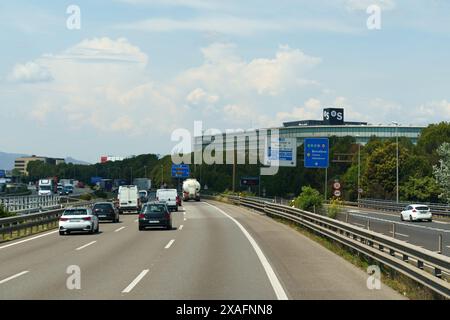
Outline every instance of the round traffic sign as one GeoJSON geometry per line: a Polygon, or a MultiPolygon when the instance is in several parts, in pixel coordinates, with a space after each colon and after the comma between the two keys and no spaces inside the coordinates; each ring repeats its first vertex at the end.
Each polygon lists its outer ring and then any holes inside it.
{"type": "Polygon", "coordinates": [[[340,189],[341,188],[341,184],[339,182],[335,182],[333,185],[334,189],[340,189]]]}
{"type": "Polygon", "coordinates": [[[341,195],[341,191],[337,190],[334,191],[334,196],[336,197],[340,197],[341,195]]]}

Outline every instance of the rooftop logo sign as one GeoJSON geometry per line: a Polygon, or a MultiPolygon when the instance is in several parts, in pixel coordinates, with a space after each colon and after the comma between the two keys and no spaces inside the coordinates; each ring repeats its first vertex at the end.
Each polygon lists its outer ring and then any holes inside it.
{"type": "Polygon", "coordinates": [[[340,108],[328,108],[323,110],[323,120],[325,125],[344,125],[344,109],[340,108]]]}

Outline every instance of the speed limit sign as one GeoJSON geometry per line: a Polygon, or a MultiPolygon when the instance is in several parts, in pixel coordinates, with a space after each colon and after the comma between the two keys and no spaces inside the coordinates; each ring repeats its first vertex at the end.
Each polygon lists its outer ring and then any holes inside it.
{"type": "Polygon", "coordinates": [[[335,182],[333,185],[334,189],[338,190],[339,189],[341,188],[341,184],[339,182],[335,182]]]}

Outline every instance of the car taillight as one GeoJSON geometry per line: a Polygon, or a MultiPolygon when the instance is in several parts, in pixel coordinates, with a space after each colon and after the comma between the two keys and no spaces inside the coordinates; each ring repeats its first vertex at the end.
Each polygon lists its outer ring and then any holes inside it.
{"type": "Polygon", "coordinates": [[[58,220],[65,222],[63,221],[67,221],[70,219],[66,218],[61,218],[58,220]]]}
{"type": "Polygon", "coordinates": [[[86,217],[82,219],[85,221],[91,221],[91,217],[86,217]]]}
{"type": "Polygon", "coordinates": [[[139,213],[139,219],[144,219],[145,217],[145,215],[141,213],[140,215],[139,213]]]}

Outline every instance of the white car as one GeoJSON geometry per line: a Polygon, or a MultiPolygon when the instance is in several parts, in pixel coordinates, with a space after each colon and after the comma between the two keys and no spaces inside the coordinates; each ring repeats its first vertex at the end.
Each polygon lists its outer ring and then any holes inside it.
{"type": "Polygon", "coordinates": [[[73,231],[82,231],[92,233],[99,233],[99,220],[97,216],[93,214],[92,210],[89,208],[70,208],[65,210],[59,220],[59,231],[60,235],[68,234],[73,231]]]}
{"type": "Polygon", "coordinates": [[[161,202],[165,202],[170,211],[178,211],[178,206],[177,202],[178,198],[178,193],[176,189],[158,189],[156,195],[156,197],[157,201],[161,202]]]}
{"type": "Polygon", "coordinates": [[[404,211],[401,212],[401,216],[400,217],[401,221],[403,221],[407,220],[413,222],[411,221],[425,220],[431,222],[432,220],[432,215],[431,211],[429,207],[425,205],[416,204],[412,204],[408,206],[407,206],[404,211]]]}

